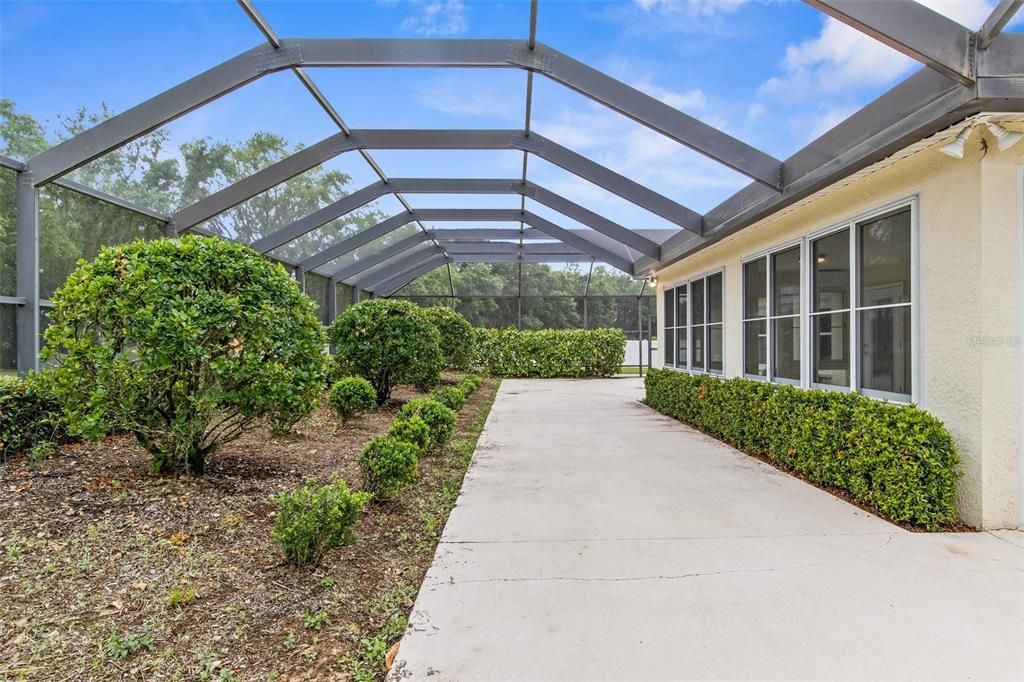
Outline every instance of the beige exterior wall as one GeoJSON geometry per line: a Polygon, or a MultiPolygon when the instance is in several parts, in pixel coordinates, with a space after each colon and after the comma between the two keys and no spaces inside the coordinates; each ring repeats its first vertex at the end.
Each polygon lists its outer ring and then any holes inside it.
{"type": "Polygon", "coordinates": [[[915,359],[915,397],[919,405],[943,420],[958,444],[963,470],[959,506],[964,520],[975,527],[1000,528],[1023,526],[1021,503],[1021,231],[1021,167],[1024,162],[1024,142],[1001,153],[988,133],[977,128],[969,139],[966,157],[958,160],[938,153],[939,143],[838,188],[782,216],[763,221],[657,273],[659,336],[662,340],[663,290],[690,278],[724,266],[725,376],[742,375],[742,258],[908,198],[917,200],[918,284],[914,304],[918,318],[915,359]]]}

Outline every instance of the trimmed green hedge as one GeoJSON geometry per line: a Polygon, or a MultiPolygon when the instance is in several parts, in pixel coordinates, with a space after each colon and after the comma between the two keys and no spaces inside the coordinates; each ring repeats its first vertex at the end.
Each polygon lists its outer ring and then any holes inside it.
{"type": "Polygon", "coordinates": [[[62,416],[62,407],[53,392],[46,375],[33,372],[26,377],[14,378],[0,378],[0,463],[15,454],[28,451],[37,446],[47,446],[68,440],[67,429],[62,416]]]}
{"type": "Polygon", "coordinates": [[[914,406],[891,404],[857,394],[818,390],[802,390],[791,386],[737,378],[723,379],[662,369],[650,371],[645,381],[647,405],[754,455],[761,456],[812,481],[847,491],[853,498],[892,519],[932,529],[959,521],[955,503],[959,473],[957,448],[941,421],[914,406]]]}
{"type": "Polygon", "coordinates": [[[626,336],[620,329],[560,330],[523,331],[512,328],[499,329],[476,329],[475,357],[474,366],[493,376],[550,378],[557,377],[596,377],[613,375],[621,369],[625,351],[626,336]]]}

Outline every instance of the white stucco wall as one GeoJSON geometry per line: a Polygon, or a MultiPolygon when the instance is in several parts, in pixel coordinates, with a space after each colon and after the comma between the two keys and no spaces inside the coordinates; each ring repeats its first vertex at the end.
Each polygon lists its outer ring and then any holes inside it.
{"type": "Polygon", "coordinates": [[[663,339],[663,289],[713,269],[724,267],[725,305],[725,375],[738,377],[742,372],[742,258],[906,198],[917,197],[919,235],[919,297],[914,301],[919,316],[916,396],[920,406],[942,419],[958,444],[963,470],[959,507],[965,522],[978,527],[999,528],[1022,526],[1021,493],[1021,214],[1020,169],[1024,162],[1024,142],[1000,153],[986,130],[974,129],[965,158],[958,160],[938,153],[938,144],[891,164],[781,216],[763,221],[657,273],[659,338],[663,339]]]}

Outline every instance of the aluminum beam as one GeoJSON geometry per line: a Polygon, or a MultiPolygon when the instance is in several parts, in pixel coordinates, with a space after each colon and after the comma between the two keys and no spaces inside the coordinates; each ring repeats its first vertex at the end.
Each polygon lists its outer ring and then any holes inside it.
{"type": "Polygon", "coordinates": [[[513,242],[491,242],[487,241],[471,242],[450,242],[440,241],[441,245],[448,254],[453,256],[457,254],[475,254],[479,255],[500,254],[562,255],[583,255],[590,258],[589,254],[583,252],[575,247],[559,242],[540,244],[520,244],[513,242]]]}
{"type": "Polygon", "coordinates": [[[440,254],[430,256],[426,261],[420,261],[418,265],[408,269],[386,280],[375,282],[371,290],[375,296],[387,296],[393,293],[417,277],[427,273],[449,262],[448,258],[440,254]]]}
{"type": "Polygon", "coordinates": [[[373,254],[336,269],[330,276],[338,281],[344,281],[387,260],[413,248],[430,238],[422,232],[417,233],[399,241],[373,254]]]}
{"type": "Polygon", "coordinates": [[[489,150],[516,149],[535,155],[626,200],[697,234],[701,232],[701,215],[694,211],[581,155],[534,132],[527,135],[522,131],[510,130],[442,130],[434,129],[412,130],[390,130],[365,129],[353,131],[353,135],[363,139],[368,149],[463,150],[489,150]]]}
{"type": "MultiPolygon", "coordinates": [[[[301,261],[300,266],[306,269],[311,270],[342,256],[358,248],[378,239],[382,238],[400,228],[417,220],[415,213],[406,212],[391,217],[371,227],[361,231],[301,261]]],[[[420,232],[420,236],[427,238],[426,233],[420,232]]]]}
{"type": "MultiPolygon", "coordinates": [[[[199,224],[281,183],[347,151],[368,149],[465,150],[489,149],[493,150],[518,149],[544,159],[645,209],[697,234],[701,234],[702,218],[700,214],[611,170],[543,137],[532,132],[528,138],[521,130],[409,130],[367,129],[335,134],[280,161],[177,212],[172,218],[178,230],[186,229],[199,224]]],[[[636,234],[632,247],[645,252],[657,245],[636,234]]]]}
{"type": "Polygon", "coordinates": [[[435,256],[444,256],[444,250],[435,246],[431,246],[424,248],[415,248],[407,253],[390,260],[375,271],[362,274],[351,281],[352,285],[365,289],[374,290],[374,285],[387,280],[410,269],[426,259],[435,256]]]}
{"type": "Polygon", "coordinates": [[[360,208],[380,197],[395,191],[388,182],[378,181],[362,188],[318,210],[313,213],[274,232],[254,242],[251,247],[260,253],[267,253],[296,239],[328,223],[337,218],[360,208]]]}
{"type": "Polygon", "coordinates": [[[459,263],[592,263],[595,259],[585,254],[578,255],[564,254],[556,255],[512,254],[450,254],[449,257],[452,262],[459,263]]]}
{"type": "Polygon", "coordinates": [[[19,373],[24,374],[29,371],[39,369],[40,333],[40,263],[38,190],[35,186],[31,171],[24,171],[17,174],[15,193],[16,215],[16,296],[24,300],[23,304],[16,308],[16,359],[19,373]]]}
{"type": "Polygon", "coordinates": [[[322,66],[327,67],[476,67],[517,68],[538,72],[768,186],[779,188],[780,161],[646,94],[538,42],[533,48],[526,41],[473,39],[406,40],[402,39],[302,39],[279,41],[279,47],[262,44],[81,133],[37,155],[28,163],[36,173],[35,183],[42,184],[60,176],[266,74],[285,69],[322,66]]]}
{"type": "Polygon", "coordinates": [[[946,76],[966,86],[973,85],[975,76],[972,63],[973,37],[971,31],[956,22],[913,0],[888,0],[884,2],[859,0],[803,0],[808,4],[946,76]]]}
{"type": "MultiPolygon", "coordinates": [[[[378,182],[360,189],[350,195],[266,236],[252,244],[253,248],[262,253],[267,253],[387,193],[482,194],[520,194],[531,198],[595,230],[652,258],[656,258],[661,254],[658,245],[630,230],[552,192],[531,182],[523,183],[519,180],[442,178],[391,178],[388,183],[378,182]],[[644,249],[636,249],[637,237],[650,244],[644,249]]],[[[415,211],[412,215],[426,220],[439,218],[428,218],[428,211],[415,211]]]]}
{"type": "Polygon", "coordinates": [[[983,49],[988,48],[994,40],[998,36],[1024,3],[1024,0],[1001,0],[978,32],[978,48],[983,49]]]}
{"type": "Polygon", "coordinates": [[[560,227],[541,217],[529,212],[523,212],[522,222],[530,225],[540,231],[558,240],[575,247],[582,252],[587,253],[595,258],[629,274],[633,275],[633,263],[628,259],[613,253],[591,242],[573,231],[560,227]]]}
{"type": "Polygon", "coordinates": [[[337,133],[297,152],[243,179],[177,211],[172,218],[177,230],[181,231],[200,224],[220,214],[273,187],[305,172],[343,153],[360,147],[359,140],[344,133],[337,133]]]}
{"type": "Polygon", "coordinates": [[[435,229],[430,231],[433,237],[440,242],[455,242],[463,240],[515,240],[548,239],[546,235],[540,234],[534,229],[529,228],[523,231],[512,228],[458,228],[456,229],[435,229]]]}
{"type": "MultiPolygon", "coordinates": [[[[808,145],[786,160],[786,190],[780,195],[752,183],[705,214],[705,232],[703,238],[680,232],[661,244],[661,262],[644,258],[637,265],[637,275],[648,275],[669,264],[694,253],[882,159],[911,144],[947,127],[973,113],[974,93],[933,70],[923,68],[808,145]]],[[[1000,40],[1016,36],[1003,35],[1000,40]]]]}

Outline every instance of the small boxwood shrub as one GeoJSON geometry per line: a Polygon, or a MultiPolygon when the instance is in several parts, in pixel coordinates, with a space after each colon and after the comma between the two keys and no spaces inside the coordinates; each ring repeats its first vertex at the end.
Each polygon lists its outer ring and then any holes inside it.
{"type": "Polygon", "coordinates": [[[61,413],[61,407],[45,375],[40,373],[31,373],[23,378],[0,378],[0,462],[12,455],[37,449],[41,451],[67,439],[67,433],[61,413]]]}
{"type": "Polygon", "coordinates": [[[129,243],[103,249],[92,263],[83,261],[54,295],[43,358],[55,362],[52,384],[74,434],[95,439],[112,430],[130,431],[151,455],[151,470],[161,473],[203,473],[207,455],[267,419],[278,425],[293,423],[312,411],[323,388],[325,335],[312,302],[283,269],[246,246],[225,239],[190,235],[182,238],[129,243]]]}
{"type": "Polygon", "coordinates": [[[474,366],[492,376],[549,378],[558,377],[593,377],[610,376],[620,371],[624,357],[626,340],[624,332],[618,329],[558,330],[523,331],[511,328],[501,329],[477,329],[474,366]]]}
{"type": "Polygon", "coordinates": [[[441,352],[439,331],[425,317],[420,307],[408,302],[395,299],[372,299],[348,307],[330,327],[328,337],[337,357],[335,362],[369,381],[375,389],[378,404],[385,402],[390,396],[393,387],[399,384],[412,384],[423,390],[429,390],[437,385],[444,362],[441,352]]]}
{"type": "Polygon", "coordinates": [[[475,335],[473,327],[460,313],[446,306],[436,306],[422,310],[424,315],[438,330],[440,337],[440,347],[446,363],[447,368],[463,370],[468,368],[474,356],[475,335]]]}
{"type": "Polygon", "coordinates": [[[361,377],[350,376],[342,378],[331,387],[328,398],[330,404],[336,411],[344,422],[361,412],[374,409],[377,405],[375,389],[367,380],[361,377]]]}
{"type": "Polygon", "coordinates": [[[817,483],[845,490],[855,499],[894,520],[933,529],[958,521],[955,503],[959,476],[957,448],[941,421],[914,406],[887,403],[853,393],[798,389],[792,386],[745,379],[721,379],[663,369],[650,371],[645,381],[647,405],[754,455],[762,456],[817,483]]]}
{"type": "Polygon", "coordinates": [[[375,438],[365,447],[358,460],[362,476],[364,489],[368,490],[378,499],[386,500],[391,498],[407,485],[416,480],[419,448],[416,444],[388,436],[375,438]]]}
{"type": "Polygon", "coordinates": [[[397,415],[397,419],[405,419],[413,417],[420,417],[427,425],[430,430],[430,436],[431,444],[443,444],[449,441],[453,434],[457,419],[457,413],[436,400],[425,398],[410,401],[403,406],[397,415]]]}
{"type": "Polygon", "coordinates": [[[457,411],[461,409],[466,399],[466,395],[461,388],[454,386],[450,386],[434,391],[431,395],[432,399],[453,410],[457,411]]]}
{"type": "Polygon", "coordinates": [[[480,378],[474,375],[468,375],[463,378],[459,384],[460,387],[467,398],[477,391],[481,386],[481,382],[480,378]]]}
{"type": "Polygon", "coordinates": [[[405,418],[396,418],[393,423],[388,435],[398,440],[408,442],[414,444],[421,451],[429,447],[431,443],[431,434],[430,429],[426,422],[419,416],[414,416],[405,418]]]}
{"type": "Polygon", "coordinates": [[[311,480],[302,488],[275,496],[273,500],[279,510],[271,536],[281,546],[287,561],[297,565],[317,565],[330,550],[343,544],[350,544],[355,541],[354,526],[362,509],[372,496],[368,493],[350,491],[344,480],[337,480],[322,486],[311,480]]]}

